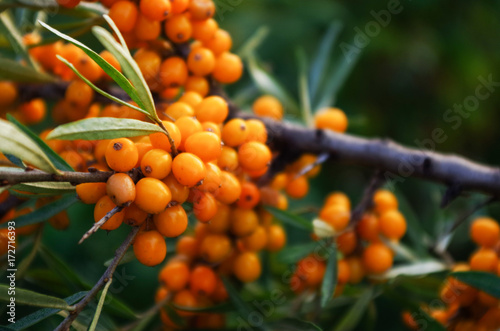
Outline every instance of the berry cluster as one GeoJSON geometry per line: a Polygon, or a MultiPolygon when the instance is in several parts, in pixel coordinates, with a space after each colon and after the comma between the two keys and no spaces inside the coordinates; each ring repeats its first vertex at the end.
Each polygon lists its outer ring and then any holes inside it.
{"type": "MultiPolygon", "coordinates": [[[[500,301],[496,298],[450,276],[448,277],[441,290],[440,297],[445,306],[435,309],[423,307],[433,318],[451,330],[461,331],[466,330],[492,331],[500,329],[500,301]]],[[[500,242],[500,227],[496,221],[487,217],[479,217],[473,221],[470,230],[470,235],[473,241],[479,246],[478,250],[471,255],[468,263],[457,263],[451,271],[481,271],[500,275],[500,267],[498,249],[500,242]]],[[[403,318],[406,324],[411,328],[417,330],[419,326],[410,313],[405,311],[403,318]]]]}

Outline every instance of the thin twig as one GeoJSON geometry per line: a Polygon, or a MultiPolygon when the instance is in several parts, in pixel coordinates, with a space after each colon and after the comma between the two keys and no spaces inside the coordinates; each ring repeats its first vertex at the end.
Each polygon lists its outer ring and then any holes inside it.
{"type": "Polygon", "coordinates": [[[327,161],[330,155],[331,154],[325,153],[321,153],[323,154],[318,155],[316,160],[312,163],[305,166],[301,169],[299,170],[295,176],[295,179],[306,174],[310,171],[317,166],[318,166],[327,161]]]}
{"type": "Polygon", "coordinates": [[[70,172],[64,171],[59,174],[48,173],[38,170],[33,170],[21,172],[20,171],[4,170],[0,168],[0,186],[13,185],[21,183],[40,182],[68,182],[75,185],[80,183],[97,182],[106,182],[107,180],[113,173],[112,171],[78,172],[70,172]]]}
{"type": "Polygon", "coordinates": [[[79,245],[94,233],[105,223],[112,217],[123,209],[124,208],[120,206],[116,206],[111,210],[102,218],[91,227],[82,237],[78,243],[79,245]]]}
{"type": "Polygon", "coordinates": [[[106,284],[107,282],[111,280],[116,269],[124,255],[136,236],[140,229],[139,227],[134,227],[128,236],[116,251],[115,256],[111,264],[106,270],[99,280],[83,299],[74,306],[75,308],[61,323],[54,331],[65,331],[69,330],[72,323],[78,316],[81,312],[93,299],[98,293],[106,284]]]}
{"type": "Polygon", "coordinates": [[[381,172],[378,169],[373,175],[368,185],[365,189],[362,197],[360,201],[353,210],[351,214],[351,218],[348,226],[352,229],[361,219],[366,210],[367,210],[373,206],[373,197],[375,193],[385,182],[385,180],[381,172]]]}
{"type": "Polygon", "coordinates": [[[167,137],[171,147],[172,158],[176,156],[178,152],[173,139],[168,131],[165,127],[162,121],[159,121],[158,123],[161,128],[162,128],[164,132],[167,137]]]}

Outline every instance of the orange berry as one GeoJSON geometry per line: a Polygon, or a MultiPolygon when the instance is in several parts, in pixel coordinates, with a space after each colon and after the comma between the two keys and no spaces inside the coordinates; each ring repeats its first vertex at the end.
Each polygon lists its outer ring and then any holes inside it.
{"type": "Polygon", "coordinates": [[[45,117],[46,111],[46,104],[44,100],[40,98],[37,98],[22,104],[20,108],[22,115],[23,120],[28,124],[32,124],[39,123],[45,117]]]}
{"type": "Polygon", "coordinates": [[[268,237],[266,229],[262,226],[258,226],[253,232],[253,233],[243,238],[242,239],[243,246],[248,250],[253,251],[259,251],[264,248],[266,247],[268,241],[268,237]]]}
{"type": "MultiPolygon", "coordinates": [[[[170,143],[166,134],[161,132],[157,132],[159,133],[154,133],[149,136],[152,144],[154,148],[162,149],[168,152],[172,152],[170,143]]],[[[167,121],[162,121],[163,124],[172,139],[173,139],[175,148],[178,148],[180,144],[182,139],[181,132],[177,126],[177,125],[171,122],[167,121]]]]}
{"type": "Polygon", "coordinates": [[[376,190],[378,191],[374,194],[373,201],[375,205],[375,211],[380,214],[384,213],[385,211],[392,210],[396,210],[398,207],[398,203],[397,199],[393,193],[387,190],[376,190]]]}
{"type": "Polygon", "coordinates": [[[236,257],[233,267],[233,271],[236,277],[241,281],[245,283],[252,282],[256,280],[260,277],[261,271],[261,266],[260,261],[258,257],[255,253],[251,252],[243,252],[236,257]]]}
{"type": "Polygon", "coordinates": [[[180,184],[190,187],[192,187],[198,184],[205,178],[206,174],[206,169],[205,165],[201,159],[197,156],[193,154],[189,153],[181,153],[174,158],[172,165],[172,171],[175,177],[180,184]]]}
{"type": "Polygon", "coordinates": [[[231,204],[235,202],[239,198],[241,194],[241,186],[239,180],[231,173],[225,171],[221,171],[220,177],[221,181],[219,189],[215,192],[215,196],[217,200],[223,203],[227,204],[231,204]]]}
{"type": "Polygon", "coordinates": [[[227,116],[229,111],[227,103],[222,97],[218,96],[209,96],[211,97],[204,98],[202,102],[197,105],[195,109],[197,119],[201,122],[205,122],[209,121],[218,124],[223,123],[227,116]]]}
{"type": "Polygon", "coordinates": [[[217,161],[218,166],[222,170],[229,171],[233,171],[237,169],[239,164],[238,159],[238,154],[235,149],[226,146],[222,146],[221,154],[217,161]]]}
{"type": "Polygon", "coordinates": [[[298,262],[297,267],[296,273],[299,278],[304,281],[307,286],[314,288],[318,286],[322,281],[326,268],[325,262],[318,260],[316,257],[310,256],[303,259],[298,262]]]}
{"type": "Polygon", "coordinates": [[[221,83],[226,84],[234,83],[242,76],[243,72],[243,64],[239,56],[232,53],[225,52],[219,55],[218,55],[215,61],[215,66],[213,69],[212,75],[215,79],[221,83]]]}
{"type": "Polygon", "coordinates": [[[195,258],[197,256],[198,252],[198,242],[195,237],[189,236],[183,236],[178,239],[178,240],[176,244],[176,253],[179,255],[183,255],[191,259],[195,258]]]}
{"type": "Polygon", "coordinates": [[[345,255],[349,255],[350,254],[356,249],[357,245],[357,236],[355,232],[353,231],[348,231],[338,236],[336,240],[338,249],[345,255]]]}
{"type": "Polygon", "coordinates": [[[88,107],[92,101],[94,96],[94,92],[92,88],[87,84],[81,80],[73,80],[68,86],[65,92],[65,98],[73,107],[82,108],[88,107]]]}
{"type": "Polygon", "coordinates": [[[207,95],[209,91],[209,84],[206,78],[197,76],[189,76],[186,81],[184,87],[186,91],[191,91],[195,92],[199,94],[203,97],[207,95]]]}
{"type": "Polygon", "coordinates": [[[82,54],[82,56],[74,64],[77,70],[86,78],[91,82],[95,82],[99,80],[104,72],[100,67],[91,57],[86,54],[82,54]]]}
{"type": "MultiPolygon", "coordinates": [[[[242,144],[239,148],[238,151],[238,160],[240,165],[245,169],[252,171],[256,171],[264,169],[268,167],[271,161],[272,156],[271,152],[268,147],[264,144],[256,141],[253,141],[242,144]]],[[[298,179],[298,182],[292,185],[298,185],[291,191],[293,193],[299,193],[299,189],[299,187],[303,194],[307,193],[307,189],[308,185],[306,186],[303,185],[302,179],[298,179]],[[303,190],[305,187],[306,192],[304,193],[303,190]],[[295,188],[297,188],[296,192],[295,188]]]]}
{"type": "Polygon", "coordinates": [[[383,244],[379,243],[373,243],[366,247],[363,253],[363,265],[367,272],[375,274],[379,274],[383,273],[392,267],[393,261],[393,256],[392,252],[388,247],[383,244]]]}
{"type": "Polygon", "coordinates": [[[161,63],[159,75],[162,83],[165,87],[177,87],[182,86],[186,82],[188,75],[188,70],[187,66],[185,62],[182,58],[173,56],[166,59],[161,63]]]}
{"type": "Polygon", "coordinates": [[[202,42],[206,42],[210,40],[215,34],[218,29],[218,23],[212,18],[200,21],[192,21],[192,34],[193,38],[202,42]]]}
{"type": "Polygon", "coordinates": [[[167,247],[164,239],[162,235],[157,231],[152,231],[142,232],[137,235],[133,244],[133,250],[135,255],[139,262],[147,266],[154,266],[159,264],[165,259],[167,251],[167,247]]]}
{"type": "Polygon", "coordinates": [[[17,99],[18,95],[17,87],[16,86],[13,82],[7,81],[0,81],[0,107],[6,107],[10,105],[17,99]]]}
{"type": "Polygon", "coordinates": [[[249,133],[247,137],[246,142],[254,141],[259,142],[265,144],[267,140],[267,130],[265,126],[262,122],[262,121],[255,119],[249,119],[251,120],[246,120],[246,124],[249,131],[249,133]]]}
{"type": "Polygon", "coordinates": [[[225,124],[222,130],[222,139],[227,146],[233,147],[238,146],[244,143],[248,135],[247,127],[245,121],[241,119],[232,119],[225,124]]]}
{"type": "Polygon", "coordinates": [[[197,156],[204,162],[208,162],[216,160],[220,156],[222,148],[220,138],[216,134],[209,132],[204,131],[202,132],[198,132],[191,135],[186,139],[184,144],[184,148],[186,152],[191,153],[197,156]]]}
{"type": "Polygon", "coordinates": [[[350,211],[345,209],[345,207],[340,205],[330,205],[322,209],[319,215],[320,219],[324,221],[333,227],[336,231],[340,231],[346,228],[348,224],[351,217],[350,211]]]}
{"type": "Polygon", "coordinates": [[[189,282],[190,275],[190,271],[188,266],[185,262],[179,261],[173,261],[166,264],[161,270],[159,274],[159,281],[170,290],[175,292],[183,290],[189,282]]]}
{"type": "Polygon", "coordinates": [[[285,245],[286,243],[286,234],[282,226],[275,224],[276,225],[271,225],[268,229],[268,237],[267,250],[273,252],[281,250],[285,245]]]}
{"type": "Polygon", "coordinates": [[[145,48],[140,48],[134,55],[134,59],[138,66],[146,81],[151,85],[151,81],[156,81],[160,71],[160,67],[162,63],[162,59],[160,55],[155,51],[145,48]]]}
{"type": "Polygon", "coordinates": [[[152,149],[146,153],[143,157],[141,161],[141,168],[142,172],[145,176],[160,179],[167,177],[171,170],[172,162],[172,158],[170,154],[164,150],[160,149],[152,149]]]}
{"type": "Polygon", "coordinates": [[[169,0],[140,0],[140,8],[141,12],[148,20],[155,21],[160,21],[166,19],[169,14],[171,10],[171,4],[169,0]]]}
{"type": "Polygon", "coordinates": [[[477,251],[471,256],[469,261],[471,270],[483,271],[488,272],[495,272],[497,268],[499,262],[498,257],[496,253],[493,249],[486,248],[482,248],[477,251]]]}
{"type": "Polygon", "coordinates": [[[198,187],[199,190],[212,193],[216,192],[219,188],[221,184],[221,171],[218,166],[212,163],[206,163],[205,165],[207,169],[207,173],[205,179],[204,179],[202,184],[198,187]]]}
{"type": "Polygon", "coordinates": [[[282,120],[284,112],[283,106],[279,100],[273,96],[269,95],[264,95],[255,100],[252,106],[253,111],[256,115],[261,116],[268,117],[277,120],[282,120]]]}
{"type": "Polygon", "coordinates": [[[129,206],[134,200],[136,195],[136,191],[134,182],[128,174],[122,173],[115,173],[107,180],[106,185],[106,190],[109,197],[110,197],[114,204],[121,207],[125,206],[129,206]]]}
{"type": "Polygon", "coordinates": [[[164,211],[154,216],[154,221],[156,228],[163,236],[168,237],[176,237],[182,234],[187,228],[188,222],[188,218],[186,213],[184,209],[181,205],[177,205],[168,208],[164,211]]]}
{"type": "Polygon", "coordinates": [[[193,202],[193,212],[196,218],[201,222],[208,222],[216,215],[218,206],[216,201],[212,194],[205,192],[197,191],[194,197],[193,202]]]}
{"type": "MultiPolygon", "coordinates": [[[[178,101],[185,103],[189,105],[193,108],[197,106],[203,101],[203,97],[198,93],[194,91],[186,91],[179,99],[178,101]]],[[[193,114],[188,116],[194,116],[194,112],[193,114]]]]}
{"type": "Polygon", "coordinates": [[[105,154],[106,161],[110,168],[116,171],[122,172],[126,172],[130,170],[137,164],[138,158],[138,153],[137,148],[133,142],[129,139],[125,138],[117,138],[119,139],[114,139],[109,142],[106,149],[105,154]]]}
{"type": "Polygon", "coordinates": [[[190,52],[187,61],[187,66],[191,73],[198,76],[205,76],[209,74],[214,70],[216,62],[215,58],[211,50],[206,48],[200,47],[190,52]]]}
{"type": "Polygon", "coordinates": [[[170,0],[170,1],[172,8],[172,13],[175,14],[179,14],[185,12],[188,8],[189,4],[189,0],[170,0]]]}
{"type": "Polygon", "coordinates": [[[187,311],[183,311],[182,308],[196,308],[198,304],[196,297],[191,292],[190,290],[185,289],[176,293],[172,301],[177,306],[181,308],[177,310],[177,313],[181,316],[189,316],[193,314],[193,313],[187,311]]]}
{"type": "Polygon", "coordinates": [[[251,234],[255,231],[259,224],[259,220],[257,215],[255,211],[247,209],[235,208],[231,211],[230,218],[230,229],[233,234],[239,237],[243,237],[251,234]]]}
{"type": "Polygon", "coordinates": [[[221,262],[228,257],[232,249],[230,240],[226,235],[220,234],[210,234],[205,236],[201,242],[200,250],[200,254],[202,258],[206,261],[210,263],[217,263],[221,262]]]}
{"type": "Polygon", "coordinates": [[[328,205],[332,205],[337,204],[342,205],[348,210],[352,209],[351,208],[351,204],[349,198],[344,193],[340,192],[334,192],[330,194],[326,198],[325,202],[325,206],[328,205]]]}
{"type": "Polygon", "coordinates": [[[389,239],[398,240],[404,236],[407,227],[405,218],[399,211],[395,210],[390,210],[380,215],[379,222],[379,226],[381,233],[389,239]]]}
{"type": "Polygon", "coordinates": [[[109,11],[109,15],[116,25],[121,32],[131,32],[135,25],[139,14],[138,9],[134,2],[130,1],[118,1],[112,5],[109,11]]]}
{"type": "Polygon", "coordinates": [[[136,187],[136,195],[135,204],[140,208],[148,213],[152,214],[156,214],[162,212],[166,208],[168,204],[171,200],[171,193],[167,186],[161,181],[155,178],[145,177],[137,182],[136,187]]]}
{"type": "Polygon", "coordinates": [[[214,34],[212,38],[209,40],[205,42],[205,46],[211,50],[215,56],[217,56],[222,53],[227,52],[231,49],[232,45],[232,40],[230,34],[226,31],[222,29],[218,29],[214,34]]]}
{"type": "Polygon", "coordinates": [[[139,14],[134,29],[135,35],[138,40],[147,41],[151,41],[157,39],[161,32],[161,24],[157,21],[153,21],[141,14],[139,14]]]}
{"type": "Polygon", "coordinates": [[[146,212],[139,208],[136,204],[132,203],[131,205],[123,209],[124,215],[124,222],[129,225],[132,226],[139,226],[143,224],[145,222],[148,215],[147,212],[146,212]]]}
{"type": "Polygon", "coordinates": [[[238,207],[245,209],[252,209],[259,203],[260,199],[260,192],[256,185],[250,182],[245,182],[241,184],[241,193],[239,199],[237,203],[238,207]]]}
{"type": "Polygon", "coordinates": [[[481,246],[488,247],[492,247],[496,245],[500,238],[500,228],[497,222],[491,218],[485,217],[479,217],[473,221],[470,230],[470,235],[472,240],[477,244],[481,246]]]}
{"type": "Polygon", "coordinates": [[[217,278],[213,270],[209,267],[200,265],[194,268],[191,273],[189,282],[191,291],[198,296],[207,296],[211,295],[214,291],[216,287],[217,282],[217,278]]]}
{"type": "Polygon", "coordinates": [[[176,122],[177,127],[178,127],[181,134],[182,139],[179,148],[180,150],[184,150],[184,147],[185,143],[190,136],[195,133],[204,131],[200,123],[196,118],[184,116],[184,117],[179,118],[176,122]]]}
{"type": "Polygon", "coordinates": [[[76,186],[76,192],[79,198],[83,203],[88,204],[93,204],[98,202],[106,193],[106,183],[83,183],[76,186]]]}
{"type": "Polygon", "coordinates": [[[309,188],[309,184],[307,178],[304,176],[300,176],[296,178],[294,178],[294,174],[287,184],[286,187],[286,193],[291,197],[297,199],[303,198],[308,192],[309,188]]]}
{"type": "Polygon", "coordinates": [[[380,232],[379,222],[378,218],[374,214],[366,213],[362,217],[356,228],[357,232],[362,239],[369,241],[374,241],[378,240],[379,230],[380,232]]]}
{"type": "Polygon", "coordinates": [[[189,194],[189,188],[179,183],[173,174],[172,173],[166,177],[163,181],[169,189],[171,193],[172,197],[172,201],[176,201],[179,205],[180,204],[184,203],[188,198],[189,194]]]}
{"type": "Polygon", "coordinates": [[[355,256],[353,256],[346,259],[347,265],[348,263],[350,273],[349,274],[349,283],[352,284],[358,284],[364,277],[365,273],[362,261],[359,257],[355,256]]]}
{"type": "MultiPolygon", "coordinates": [[[[95,223],[99,221],[109,212],[116,206],[109,197],[105,195],[97,202],[94,208],[94,217],[95,223]]],[[[108,231],[117,229],[121,225],[123,221],[124,215],[123,211],[119,211],[121,212],[116,213],[101,226],[100,228],[104,230],[108,230],[108,231]]]]}
{"type": "Polygon", "coordinates": [[[178,14],[180,15],[175,15],[170,18],[168,18],[165,24],[165,32],[167,36],[172,42],[177,43],[182,43],[187,41],[191,38],[192,32],[192,26],[190,21],[187,16],[188,15],[182,14],[178,14]]]}
{"type": "Polygon", "coordinates": [[[210,221],[207,225],[208,229],[211,233],[215,233],[222,234],[229,230],[230,222],[230,208],[227,204],[218,203],[217,211],[214,217],[210,221]]]}
{"type": "Polygon", "coordinates": [[[337,108],[327,108],[317,112],[314,119],[316,128],[321,129],[325,129],[334,131],[342,133],[346,131],[348,123],[348,119],[343,111],[337,108]]]}
{"type": "Polygon", "coordinates": [[[171,118],[175,120],[179,119],[180,117],[187,116],[194,116],[194,110],[189,104],[182,102],[175,102],[169,106],[168,107],[165,113],[171,118]]]}
{"type": "Polygon", "coordinates": [[[344,284],[348,282],[350,278],[350,267],[346,260],[342,259],[337,261],[337,273],[338,281],[340,284],[344,284]]]}
{"type": "Polygon", "coordinates": [[[190,3],[189,8],[189,12],[191,15],[191,19],[200,21],[201,20],[205,20],[211,18],[214,14],[216,9],[215,6],[214,2],[211,0],[191,0],[190,3]]]}

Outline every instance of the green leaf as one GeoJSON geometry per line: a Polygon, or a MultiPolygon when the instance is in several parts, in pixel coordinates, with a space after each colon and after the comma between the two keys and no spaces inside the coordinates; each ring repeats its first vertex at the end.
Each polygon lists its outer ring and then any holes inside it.
{"type": "Polygon", "coordinates": [[[312,223],[305,219],[301,217],[280,209],[270,206],[263,207],[275,217],[283,222],[300,229],[305,230],[312,231],[313,227],[312,223]]]}
{"type": "Polygon", "coordinates": [[[242,58],[249,56],[261,45],[263,41],[268,35],[270,31],[269,27],[265,26],[262,26],[258,29],[256,30],[240,48],[236,53],[237,54],[242,58]]]}
{"type": "MultiPolygon", "coordinates": [[[[47,220],[56,215],[62,211],[65,210],[78,201],[77,197],[74,195],[68,195],[37,209],[31,213],[20,216],[12,220],[16,225],[18,227],[40,223],[47,220]]],[[[0,228],[4,228],[7,227],[7,223],[2,223],[4,224],[0,224],[0,228]]]]}
{"type": "Polygon", "coordinates": [[[9,294],[9,285],[0,284],[0,301],[10,302],[11,298],[15,298],[16,305],[26,305],[67,310],[71,311],[75,309],[62,299],[55,297],[46,295],[17,287],[15,289],[15,294],[9,294]]]}
{"type": "Polygon", "coordinates": [[[0,119],[0,139],[2,142],[0,145],[0,151],[4,153],[13,155],[30,164],[44,171],[52,173],[58,173],[59,171],[36,143],[18,128],[13,124],[2,119],[0,119]]]}
{"type": "Polygon", "coordinates": [[[258,61],[254,54],[247,56],[248,62],[248,66],[249,72],[253,80],[258,87],[262,93],[272,95],[279,99],[284,105],[287,112],[293,115],[299,116],[300,111],[296,101],[292,96],[279,82],[263,69],[262,65],[258,61]]]}
{"type": "Polygon", "coordinates": [[[444,263],[437,261],[420,261],[413,264],[399,266],[391,269],[387,272],[379,276],[384,279],[391,279],[401,275],[416,276],[420,276],[443,271],[449,269],[444,263]]]}
{"type": "Polygon", "coordinates": [[[485,272],[475,271],[469,271],[465,272],[454,272],[449,275],[465,283],[470,285],[495,297],[500,299],[500,277],[494,274],[485,272]]]}
{"type": "MultiPolygon", "coordinates": [[[[19,190],[22,196],[24,192],[29,192],[38,194],[43,195],[58,195],[75,192],[75,186],[74,186],[67,182],[35,182],[33,183],[29,183],[17,184],[11,187],[11,191],[13,194],[17,194],[15,190],[19,190]]],[[[29,197],[33,198],[33,195],[26,195],[29,197]]]]}
{"type": "Polygon", "coordinates": [[[312,126],[312,120],[311,101],[309,91],[310,91],[309,86],[307,71],[307,61],[305,52],[303,48],[298,48],[296,52],[297,59],[299,71],[298,84],[299,94],[301,109],[302,120],[305,125],[309,127],[312,126]]]}
{"type": "Polygon", "coordinates": [[[92,140],[111,139],[115,138],[141,136],[163,131],[160,127],[153,124],[133,119],[121,118],[99,117],[101,118],[89,118],[73,122],[56,127],[47,137],[47,139],[76,140],[74,139],[92,140]]]}
{"type": "Polygon", "coordinates": [[[17,28],[11,17],[8,12],[2,12],[0,15],[0,31],[9,39],[10,43],[14,50],[16,54],[21,55],[26,62],[32,68],[36,71],[39,71],[39,67],[37,63],[33,60],[28,51],[22,37],[21,32],[17,28]]]}
{"type": "Polygon", "coordinates": [[[137,314],[128,306],[122,301],[111,294],[108,294],[108,303],[105,307],[106,311],[120,317],[129,319],[133,319],[137,318],[137,314]]]}
{"type": "Polygon", "coordinates": [[[285,264],[289,264],[294,263],[313,252],[316,247],[320,244],[317,242],[308,242],[308,243],[289,246],[286,247],[286,249],[280,251],[277,255],[277,260],[285,264]]]}
{"type": "Polygon", "coordinates": [[[64,171],[74,171],[74,169],[59,155],[53,150],[36,134],[27,127],[14,118],[11,114],[7,114],[7,119],[14,124],[34,141],[41,149],[58,169],[64,171]]]}
{"type": "Polygon", "coordinates": [[[131,98],[134,101],[142,108],[144,107],[143,103],[139,97],[135,88],[134,87],[125,76],[106,61],[97,53],[82,43],[71,37],[61,32],[40,21],[39,22],[41,25],[53,33],[80,48],[90,57],[112,78],[131,98]]]}
{"type": "Polygon", "coordinates": [[[312,100],[315,100],[318,92],[319,87],[322,83],[328,66],[329,61],[332,55],[332,50],[335,43],[342,29],[342,24],[337,21],[333,21],[330,25],[322,40],[320,44],[316,55],[312,63],[310,70],[309,78],[310,84],[310,91],[312,100]]]}
{"type": "MultiPolygon", "coordinates": [[[[61,310],[52,308],[46,308],[37,311],[18,320],[13,324],[9,325],[9,330],[24,330],[36,324],[53,315],[58,313],[61,310]]],[[[87,293],[86,291],[82,291],[74,294],[64,299],[64,300],[69,306],[74,304],[84,297],[87,293]]]]}
{"type": "Polygon", "coordinates": [[[99,318],[100,315],[102,310],[108,290],[112,282],[112,277],[106,284],[101,294],[92,322],[88,330],[89,331],[95,331],[99,318]]]}
{"type": "Polygon", "coordinates": [[[273,330],[299,331],[322,331],[322,329],[314,323],[294,318],[284,318],[284,319],[271,323],[273,330]]]}
{"type": "Polygon", "coordinates": [[[334,293],[335,289],[337,285],[337,250],[336,245],[333,241],[329,246],[329,254],[325,272],[321,286],[321,298],[320,302],[323,309],[332,297],[334,293]]]}
{"type": "Polygon", "coordinates": [[[367,308],[372,299],[373,293],[373,288],[369,288],[365,290],[361,296],[342,318],[340,322],[335,326],[334,331],[349,331],[355,328],[358,324],[360,320],[367,308]]]}
{"type": "MultiPolygon", "coordinates": [[[[23,161],[16,157],[10,154],[4,154],[7,159],[12,163],[18,167],[22,169],[24,169],[26,168],[26,164],[23,161]]],[[[10,115],[9,113],[8,115],[10,115]]]]}
{"type": "Polygon", "coordinates": [[[37,229],[36,235],[32,248],[30,252],[20,263],[17,269],[16,279],[21,279],[24,275],[35,258],[39,249],[41,242],[43,231],[43,227],[39,227],[41,228],[37,229]]]}
{"type": "MultiPolygon", "coordinates": [[[[101,42],[108,51],[113,54],[120,64],[123,71],[130,80],[135,89],[139,102],[134,99],[141,107],[147,111],[152,119],[159,121],[151,92],[141,71],[134,59],[132,57],[128,50],[115,40],[111,33],[99,26],[94,26],[92,30],[97,39],[101,42]]],[[[120,32],[116,29],[114,32],[121,36],[120,32]]],[[[109,17],[104,16],[107,21],[111,21],[109,17]]],[[[113,23],[112,28],[117,28],[115,27],[113,23]]]]}
{"type": "Polygon", "coordinates": [[[149,116],[149,113],[146,111],[129,103],[118,98],[110,94],[99,88],[82,75],[75,67],[75,66],[68,61],[64,58],[58,55],[56,55],[58,59],[64,63],[78,76],[88,85],[97,92],[102,95],[117,103],[128,107],[140,112],[149,116]]]}
{"type": "Polygon", "coordinates": [[[57,81],[56,78],[44,73],[38,71],[31,67],[26,66],[16,61],[10,59],[4,58],[0,58],[0,80],[7,80],[15,82],[30,83],[51,83],[57,81]]]}

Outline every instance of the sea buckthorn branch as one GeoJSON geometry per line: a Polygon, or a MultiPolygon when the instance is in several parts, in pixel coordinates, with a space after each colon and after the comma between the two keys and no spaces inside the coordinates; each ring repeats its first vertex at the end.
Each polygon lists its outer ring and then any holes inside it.
{"type": "Polygon", "coordinates": [[[15,184],[35,182],[68,182],[75,185],[80,183],[99,182],[106,182],[107,180],[113,173],[112,171],[92,171],[89,169],[90,172],[75,172],[63,171],[58,174],[49,173],[34,169],[28,170],[23,172],[8,170],[2,170],[0,167],[0,186],[15,185],[15,184]]]}
{"type": "Polygon", "coordinates": [[[140,227],[134,227],[127,237],[120,246],[115,252],[115,256],[109,266],[99,280],[83,299],[74,306],[75,308],[59,325],[54,331],[64,331],[69,330],[72,323],[78,316],[83,310],[93,299],[104,286],[111,280],[116,269],[123,257],[134,240],[140,229],[140,227]]]}
{"type": "Polygon", "coordinates": [[[116,206],[97,222],[85,233],[79,241],[78,243],[80,244],[94,233],[105,223],[114,215],[122,210],[125,207],[122,207],[116,206]]]}

